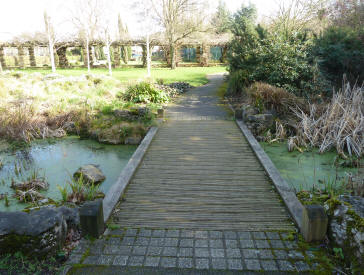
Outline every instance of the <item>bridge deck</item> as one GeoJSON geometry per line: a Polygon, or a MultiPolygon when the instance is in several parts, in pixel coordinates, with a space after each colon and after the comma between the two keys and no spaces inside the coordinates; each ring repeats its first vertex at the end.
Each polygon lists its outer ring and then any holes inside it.
{"type": "Polygon", "coordinates": [[[170,120],[163,125],[155,137],[142,163],[129,186],[123,201],[117,208],[112,216],[113,222],[125,227],[178,228],[185,228],[227,230],[279,230],[292,229],[293,225],[273,186],[246,140],[233,121],[223,120],[170,120]]]}

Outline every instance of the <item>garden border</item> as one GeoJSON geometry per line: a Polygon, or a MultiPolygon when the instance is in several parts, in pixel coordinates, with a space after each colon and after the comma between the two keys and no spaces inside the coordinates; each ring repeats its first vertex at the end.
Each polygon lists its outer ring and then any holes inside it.
{"type": "Polygon", "coordinates": [[[236,120],[236,124],[243,134],[248,141],[250,146],[259,160],[272,181],[276,189],[280,195],[297,226],[302,232],[302,218],[304,207],[298,199],[293,189],[287,183],[282,177],[277,169],[271,160],[260,145],[251,132],[242,120],[236,120]]]}
{"type": "Polygon", "coordinates": [[[104,222],[106,223],[110,216],[114,208],[119,201],[135,172],[139,166],[145,155],[154,137],[158,130],[158,127],[151,127],[141,143],[130,159],[127,164],[122,171],[117,181],[111,187],[107,193],[103,201],[103,208],[104,222]]]}

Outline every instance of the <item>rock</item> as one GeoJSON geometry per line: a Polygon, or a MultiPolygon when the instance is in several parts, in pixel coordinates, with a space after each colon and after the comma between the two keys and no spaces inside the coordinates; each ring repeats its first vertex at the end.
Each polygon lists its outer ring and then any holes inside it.
{"type": "Polygon", "coordinates": [[[139,107],[138,110],[138,115],[139,117],[143,117],[147,115],[148,113],[149,115],[150,110],[149,112],[149,108],[145,107],[139,107]]]}
{"type": "Polygon", "coordinates": [[[324,204],[329,216],[329,237],[333,247],[341,247],[346,257],[346,262],[351,263],[356,262],[364,268],[364,263],[362,260],[364,256],[364,219],[362,216],[363,198],[360,198],[348,196],[340,196],[340,200],[330,204],[330,200],[324,204]],[[347,201],[358,205],[354,207],[346,203],[347,201]]]}
{"type": "Polygon", "coordinates": [[[0,212],[0,251],[3,253],[13,253],[17,251],[20,251],[26,254],[37,255],[48,255],[55,252],[63,246],[67,232],[67,223],[65,218],[61,212],[56,209],[48,208],[41,208],[43,209],[29,212],[31,213],[19,212],[0,212]]]}
{"type": "Polygon", "coordinates": [[[125,144],[130,145],[139,145],[141,143],[142,139],[142,137],[138,136],[140,137],[127,137],[125,140],[125,144]]]}
{"type": "Polygon", "coordinates": [[[96,165],[90,164],[89,165],[85,165],[79,168],[74,174],[74,178],[78,179],[81,175],[82,173],[84,181],[87,183],[92,184],[90,183],[98,184],[105,180],[105,178],[106,178],[102,172],[96,165]]]}
{"type": "Polygon", "coordinates": [[[259,110],[249,105],[246,105],[241,108],[242,119],[245,120],[249,117],[247,116],[255,115],[259,113],[259,110]]]}
{"type": "Polygon", "coordinates": [[[272,125],[274,121],[274,118],[272,114],[258,114],[254,115],[249,115],[247,118],[248,121],[250,122],[254,122],[263,123],[267,125],[272,125]]]}
{"type": "Polygon", "coordinates": [[[133,118],[133,116],[131,112],[127,110],[115,110],[114,113],[115,116],[119,118],[126,119],[124,120],[129,120],[133,118]]]}
{"type": "Polygon", "coordinates": [[[66,122],[63,127],[64,130],[69,134],[73,134],[77,133],[77,129],[75,123],[71,121],[67,122],[66,122]]]}

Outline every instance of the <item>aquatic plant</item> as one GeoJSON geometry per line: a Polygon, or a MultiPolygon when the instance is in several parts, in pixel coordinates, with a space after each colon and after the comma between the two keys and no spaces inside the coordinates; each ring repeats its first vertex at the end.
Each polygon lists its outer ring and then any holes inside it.
{"type": "Polygon", "coordinates": [[[318,147],[320,153],[328,151],[334,147],[341,156],[346,159],[347,155],[361,157],[364,152],[364,87],[355,86],[351,87],[349,83],[344,82],[342,90],[333,94],[331,101],[322,108],[318,108],[314,103],[309,105],[310,112],[308,114],[299,108],[293,109],[294,112],[300,120],[297,133],[297,139],[298,145],[318,147]]]}
{"type": "Polygon", "coordinates": [[[44,196],[38,192],[33,189],[28,190],[24,191],[18,189],[15,194],[14,197],[18,199],[21,202],[33,202],[33,203],[41,199],[44,199],[44,196]]]}
{"type": "Polygon", "coordinates": [[[65,202],[67,202],[68,195],[68,191],[66,186],[62,187],[59,185],[57,185],[57,188],[60,192],[62,197],[62,201],[65,202]]]}

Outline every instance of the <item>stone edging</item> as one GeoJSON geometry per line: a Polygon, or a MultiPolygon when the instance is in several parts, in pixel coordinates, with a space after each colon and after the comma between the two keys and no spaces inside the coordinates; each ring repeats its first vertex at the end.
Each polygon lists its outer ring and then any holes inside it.
{"type": "Polygon", "coordinates": [[[236,123],[241,131],[248,141],[251,147],[259,160],[272,181],[276,189],[280,195],[284,202],[287,208],[299,229],[302,231],[302,216],[304,207],[298,199],[294,191],[287,183],[282,177],[277,169],[271,160],[257,141],[253,135],[244,122],[240,120],[236,120],[236,123]]]}
{"type": "Polygon", "coordinates": [[[149,129],[147,134],[144,138],[142,142],[132,156],[122,171],[116,183],[110,188],[105,197],[103,201],[103,208],[104,222],[106,223],[110,216],[114,208],[123,194],[126,188],[143,158],[150,144],[158,130],[158,127],[153,127],[149,129]]]}

